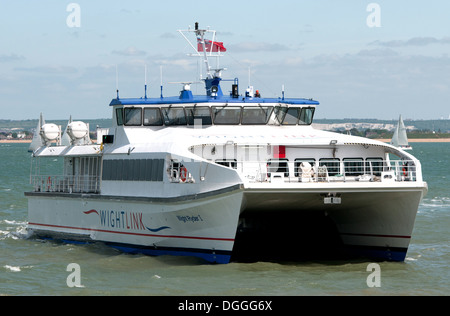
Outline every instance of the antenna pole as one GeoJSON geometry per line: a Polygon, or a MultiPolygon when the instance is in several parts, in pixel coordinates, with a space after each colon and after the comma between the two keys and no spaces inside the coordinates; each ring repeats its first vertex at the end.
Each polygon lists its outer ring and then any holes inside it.
{"type": "Polygon", "coordinates": [[[208,79],[212,79],[213,77],[211,74],[211,70],[209,64],[208,58],[207,55],[205,39],[204,37],[206,30],[202,30],[198,29],[198,21],[195,26],[195,31],[196,35],[201,37],[201,45],[202,45],[204,61],[206,66],[207,76],[208,79]]]}
{"type": "Polygon", "coordinates": [[[145,99],[147,99],[147,65],[145,65],[145,99]]]}
{"type": "Polygon", "coordinates": [[[163,96],[163,69],[161,65],[160,68],[160,82],[161,94],[160,98],[161,97],[162,100],[163,96]]]}
{"type": "Polygon", "coordinates": [[[119,86],[118,71],[118,66],[116,63],[116,87],[117,99],[119,99],[119,86]]]}

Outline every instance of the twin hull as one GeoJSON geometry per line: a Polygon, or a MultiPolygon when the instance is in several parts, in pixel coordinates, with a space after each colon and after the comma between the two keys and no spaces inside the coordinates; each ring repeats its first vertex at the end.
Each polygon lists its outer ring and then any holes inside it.
{"type": "Polygon", "coordinates": [[[368,190],[352,188],[339,189],[340,204],[324,204],[324,200],[332,189],[278,189],[258,187],[246,188],[238,185],[224,190],[182,198],[153,199],[149,198],[122,198],[84,194],[26,193],[29,200],[29,228],[38,236],[81,241],[100,241],[126,252],[154,255],[183,255],[200,257],[210,262],[227,263],[233,258],[238,260],[281,259],[303,259],[310,255],[321,257],[345,254],[355,254],[383,260],[404,261],[410,241],[418,206],[424,192],[423,188],[381,188],[368,190]]]}

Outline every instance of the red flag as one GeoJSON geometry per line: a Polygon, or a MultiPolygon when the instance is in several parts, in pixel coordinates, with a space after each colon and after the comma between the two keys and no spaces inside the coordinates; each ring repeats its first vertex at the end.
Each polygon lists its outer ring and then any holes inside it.
{"type": "MultiPolygon", "coordinates": [[[[223,42],[213,42],[205,39],[205,44],[206,52],[226,52],[227,50],[224,46],[223,42]]],[[[198,38],[198,52],[203,52],[203,46],[201,40],[201,38],[198,38]]]]}

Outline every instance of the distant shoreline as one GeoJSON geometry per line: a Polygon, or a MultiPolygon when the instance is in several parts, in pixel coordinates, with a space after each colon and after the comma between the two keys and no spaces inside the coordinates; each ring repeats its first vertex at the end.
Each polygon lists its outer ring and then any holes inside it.
{"type": "MultiPolygon", "coordinates": [[[[411,143],[450,143],[450,138],[432,139],[422,138],[424,139],[409,139],[410,144],[411,143]]],[[[14,144],[27,143],[31,143],[31,140],[0,140],[1,145],[2,144],[14,144]]],[[[392,140],[389,139],[374,139],[383,142],[388,143],[392,140]]]]}
{"type": "MultiPolygon", "coordinates": [[[[423,138],[421,139],[408,139],[409,143],[448,143],[450,142],[450,138],[432,139],[423,138]]],[[[387,143],[391,142],[391,140],[389,139],[374,139],[376,140],[387,143]]]]}

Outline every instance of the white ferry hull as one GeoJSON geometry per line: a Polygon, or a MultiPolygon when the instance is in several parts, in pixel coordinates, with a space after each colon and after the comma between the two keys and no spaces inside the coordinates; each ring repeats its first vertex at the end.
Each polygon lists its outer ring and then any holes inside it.
{"type": "Polygon", "coordinates": [[[382,188],[333,188],[324,189],[290,189],[286,188],[272,189],[254,188],[246,190],[244,198],[246,205],[245,211],[241,216],[241,226],[239,230],[244,241],[240,240],[239,233],[236,242],[243,252],[251,252],[246,235],[252,240],[258,235],[262,244],[256,252],[276,247],[275,254],[289,259],[308,258],[312,256],[319,258],[329,258],[349,255],[374,259],[394,261],[404,261],[407,253],[419,204],[426,191],[426,187],[382,188]],[[325,204],[324,200],[330,191],[338,194],[341,204],[325,204]],[[260,239],[270,235],[264,242],[260,239]]]}
{"type": "Polygon", "coordinates": [[[238,187],[233,190],[225,193],[212,194],[204,198],[176,199],[161,201],[156,199],[105,197],[94,195],[80,195],[33,193],[27,193],[29,201],[29,223],[28,228],[37,236],[74,241],[101,242],[126,252],[153,255],[179,255],[199,257],[211,262],[222,263],[228,263],[231,257],[243,194],[238,187]]]}

